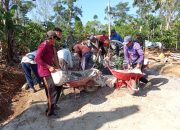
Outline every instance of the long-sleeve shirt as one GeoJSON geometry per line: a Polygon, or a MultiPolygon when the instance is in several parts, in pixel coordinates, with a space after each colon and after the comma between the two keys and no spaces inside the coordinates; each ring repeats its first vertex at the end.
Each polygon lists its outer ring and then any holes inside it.
{"type": "Polygon", "coordinates": [[[124,46],[124,57],[127,63],[130,64],[134,64],[138,63],[142,64],[144,59],[144,53],[142,49],[143,48],[141,48],[139,43],[134,42],[132,46],[128,47],[125,45],[124,46]]]}
{"type": "Polygon", "coordinates": [[[115,32],[112,36],[111,34],[110,40],[117,40],[121,42],[123,42],[123,40],[121,36],[115,32]]]}
{"type": "Polygon", "coordinates": [[[42,77],[43,77],[51,75],[50,70],[49,72],[48,66],[53,66],[54,58],[54,54],[53,45],[49,44],[47,40],[46,40],[40,44],[37,50],[36,57],[35,55],[35,60],[38,66],[38,72],[41,78],[42,77]]]}
{"type": "Polygon", "coordinates": [[[105,47],[109,45],[103,41],[108,40],[109,40],[109,39],[107,35],[103,35],[100,37],[100,41],[103,42],[103,46],[105,46],[105,47]]]}
{"type": "Polygon", "coordinates": [[[59,60],[60,58],[65,60],[68,64],[68,65],[71,69],[73,66],[72,56],[70,51],[68,51],[70,50],[65,48],[63,49],[62,49],[57,52],[59,60]]]}

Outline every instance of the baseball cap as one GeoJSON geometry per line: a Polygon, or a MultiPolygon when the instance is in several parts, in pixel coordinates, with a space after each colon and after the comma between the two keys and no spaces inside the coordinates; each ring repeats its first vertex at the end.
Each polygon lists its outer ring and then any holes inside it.
{"type": "Polygon", "coordinates": [[[56,37],[57,38],[56,32],[51,30],[46,33],[47,34],[47,38],[56,37]]]}
{"type": "Polygon", "coordinates": [[[95,39],[94,35],[91,35],[89,38],[90,42],[91,41],[95,39]]]}
{"type": "Polygon", "coordinates": [[[128,36],[124,37],[124,41],[123,44],[125,45],[129,43],[131,40],[132,42],[132,37],[131,36],[128,36]]]}

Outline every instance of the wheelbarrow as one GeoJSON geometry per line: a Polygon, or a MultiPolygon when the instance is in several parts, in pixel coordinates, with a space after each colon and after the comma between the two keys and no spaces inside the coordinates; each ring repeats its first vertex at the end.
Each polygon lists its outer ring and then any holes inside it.
{"type": "Polygon", "coordinates": [[[74,71],[70,72],[69,76],[67,77],[73,77],[71,76],[75,77],[75,78],[67,80],[64,84],[63,86],[66,88],[74,88],[75,91],[75,87],[76,88],[80,90],[85,90],[87,92],[92,92],[97,90],[99,86],[100,85],[97,85],[94,81],[94,80],[99,74],[97,73],[99,73],[97,69],[89,69],[91,70],[80,71],[82,72],[78,71],[74,71]]]}
{"type": "Polygon", "coordinates": [[[115,87],[119,89],[124,86],[128,86],[127,87],[130,93],[131,94],[133,95],[139,91],[139,87],[136,85],[139,83],[139,79],[143,76],[145,75],[142,73],[136,73],[130,70],[117,70],[109,68],[109,69],[111,72],[117,79],[115,83],[115,87]]]}

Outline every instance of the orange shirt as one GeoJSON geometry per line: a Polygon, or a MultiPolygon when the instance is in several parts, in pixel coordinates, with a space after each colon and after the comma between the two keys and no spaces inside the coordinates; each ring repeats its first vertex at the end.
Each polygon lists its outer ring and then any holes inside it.
{"type": "Polygon", "coordinates": [[[85,53],[90,52],[90,48],[86,47],[88,46],[86,45],[77,44],[73,47],[75,52],[77,53],[81,53],[82,55],[82,57],[85,53]]]}

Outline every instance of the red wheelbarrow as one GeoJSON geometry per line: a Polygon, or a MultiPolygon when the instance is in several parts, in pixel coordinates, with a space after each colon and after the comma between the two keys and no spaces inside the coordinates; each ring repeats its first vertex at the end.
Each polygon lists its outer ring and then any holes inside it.
{"type": "Polygon", "coordinates": [[[92,69],[81,71],[72,71],[69,76],[70,78],[70,76],[75,77],[73,76],[77,77],[77,75],[79,75],[77,79],[75,79],[67,81],[66,82],[64,85],[65,88],[70,88],[68,87],[74,88],[75,91],[75,88],[78,88],[80,91],[81,89],[86,91],[87,92],[92,92],[97,90],[99,86],[99,85],[96,84],[94,80],[95,79],[98,77],[100,72],[98,71],[100,70],[94,69],[92,67],[92,69]]]}
{"type": "Polygon", "coordinates": [[[139,91],[139,86],[138,88],[137,83],[139,83],[139,79],[143,76],[145,75],[142,73],[136,73],[130,70],[116,70],[109,68],[109,69],[111,72],[117,79],[115,83],[115,87],[119,89],[124,86],[128,86],[127,87],[129,91],[131,95],[132,93],[132,95],[139,91]]]}

